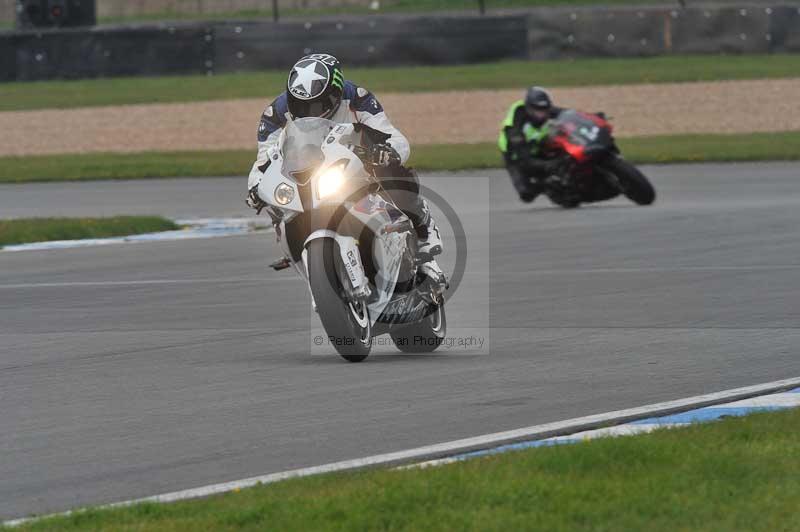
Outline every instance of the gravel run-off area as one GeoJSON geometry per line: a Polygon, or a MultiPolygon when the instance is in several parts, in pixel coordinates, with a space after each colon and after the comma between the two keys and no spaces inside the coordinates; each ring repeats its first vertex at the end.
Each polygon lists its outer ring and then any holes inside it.
{"type": "MultiPolygon", "coordinates": [[[[256,131],[261,112],[270,101],[270,94],[264,98],[179,104],[151,104],[59,110],[55,109],[0,113],[0,156],[74,153],[208,150],[255,148],[256,131]]],[[[552,91],[558,105],[590,111],[604,111],[611,117],[619,137],[645,136],[690,133],[741,133],[800,130],[800,78],[792,79],[608,86],[581,88],[557,88],[552,91]]],[[[420,93],[390,93],[377,95],[393,122],[408,136],[412,144],[475,143],[494,141],[508,106],[523,95],[523,88],[517,90],[420,93]]]]}

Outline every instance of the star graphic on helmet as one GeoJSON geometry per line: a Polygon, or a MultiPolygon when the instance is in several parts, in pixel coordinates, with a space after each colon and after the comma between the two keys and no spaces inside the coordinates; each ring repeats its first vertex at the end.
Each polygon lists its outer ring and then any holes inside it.
{"type": "Polygon", "coordinates": [[[301,86],[307,94],[312,95],[312,90],[313,82],[319,80],[325,80],[326,76],[321,75],[316,72],[316,62],[312,61],[308,65],[301,67],[296,66],[294,70],[297,75],[290,88],[294,88],[301,86]]]}

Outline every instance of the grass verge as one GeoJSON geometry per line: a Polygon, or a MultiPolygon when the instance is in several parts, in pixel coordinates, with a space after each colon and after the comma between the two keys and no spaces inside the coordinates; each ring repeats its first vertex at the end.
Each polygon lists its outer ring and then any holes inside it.
{"type": "MultiPolygon", "coordinates": [[[[253,149],[212,152],[179,152],[120,154],[95,154],[0,158],[0,183],[12,183],[113,179],[216,176],[246,176],[255,155],[253,149]]],[[[800,160],[800,131],[737,135],[694,135],[666,136],[620,139],[619,144],[627,159],[640,164],[655,163],[730,162],[784,160],[800,160]]],[[[423,145],[413,147],[411,164],[420,170],[437,171],[495,168],[503,165],[496,146],[492,142],[483,144],[423,145]]]]}
{"type": "Polygon", "coordinates": [[[0,157],[0,183],[11,183],[113,179],[156,178],[209,176],[242,176],[248,174],[255,156],[255,150],[235,150],[231,151],[165,152],[150,152],[127,154],[111,153],[14,157],[0,157]]]}
{"type": "MultiPolygon", "coordinates": [[[[738,56],[698,55],[694,56],[663,56],[648,58],[602,58],[541,62],[511,61],[486,64],[436,67],[345,68],[346,76],[378,93],[397,92],[516,88],[525,87],[533,80],[544,86],[574,86],[778,78],[797,77],[800,70],[800,55],[744,55],[738,56]]],[[[266,101],[280,93],[285,86],[286,70],[255,73],[228,74],[210,77],[202,76],[144,78],[118,78],[94,80],[26,82],[0,84],[0,111],[64,108],[143,103],[187,102],[247,98],[262,98],[266,101]]]]}
{"type": "Polygon", "coordinates": [[[93,510],[24,526],[18,530],[113,530],[117,531],[228,530],[642,530],[767,531],[800,529],[800,513],[796,510],[800,494],[800,408],[629,437],[610,438],[504,454],[436,468],[397,471],[379,470],[335,474],[292,480],[201,500],[161,505],[149,504],[114,510],[93,510]]]}
{"type": "Polygon", "coordinates": [[[108,218],[41,218],[0,220],[0,247],[27,243],[63,240],[116,237],[180,229],[178,225],[169,220],[153,216],[120,216],[108,218]]]}
{"type": "MultiPolygon", "coordinates": [[[[783,160],[800,160],[800,132],[779,132],[754,134],[676,135],[618,139],[618,145],[626,158],[637,164],[659,164],[715,162],[737,162],[783,160]]],[[[412,164],[421,169],[434,170],[457,170],[479,168],[493,168],[503,166],[497,147],[493,142],[473,145],[418,146],[412,150],[412,164]]]]}

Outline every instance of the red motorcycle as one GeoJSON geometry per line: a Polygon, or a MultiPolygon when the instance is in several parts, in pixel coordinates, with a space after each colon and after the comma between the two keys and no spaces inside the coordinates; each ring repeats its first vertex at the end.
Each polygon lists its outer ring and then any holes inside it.
{"type": "Polygon", "coordinates": [[[556,174],[538,183],[544,186],[544,192],[554,203],[567,208],[573,208],[583,203],[604,201],[622,194],[638,205],[651,205],[656,199],[655,189],[643,173],[623,158],[612,134],[613,128],[603,114],[592,114],[566,109],[548,123],[548,136],[543,146],[545,155],[565,161],[556,174]]]}

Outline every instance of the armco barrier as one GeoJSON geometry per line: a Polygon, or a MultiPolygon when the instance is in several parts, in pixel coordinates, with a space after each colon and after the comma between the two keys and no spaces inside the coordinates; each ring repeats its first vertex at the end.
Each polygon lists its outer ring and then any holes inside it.
{"type": "Polygon", "coordinates": [[[713,10],[693,8],[682,11],[673,11],[668,19],[672,27],[672,51],[679,53],[703,53],[714,52],[747,53],[766,53],[770,51],[771,45],[769,33],[769,22],[771,15],[766,8],[725,8],[713,10]]]}
{"type": "Polygon", "coordinates": [[[770,35],[771,51],[778,53],[795,52],[800,52],[800,7],[794,6],[790,7],[786,6],[780,6],[772,9],[769,28],[770,35]]]}
{"type": "Polygon", "coordinates": [[[146,27],[142,28],[130,28],[83,30],[67,30],[36,32],[20,32],[13,35],[15,63],[14,80],[37,80],[59,78],[87,78],[103,76],[186,74],[203,72],[207,61],[213,59],[213,39],[206,39],[214,34],[202,27],[165,28],[146,27]]]}
{"type": "Polygon", "coordinates": [[[384,18],[343,22],[273,24],[269,23],[225,24],[216,26],[214,70],[218,72],[242,71],[271,68],[287,68],[296,57],[315,51],[325,50],[339,57],[345,64],[358,65],[448,64],[526,57],[526,20],[520,17],[450,18],[392,20],[384,18]]]}
{"type": "Polygon", "coordinates": [[[642,9],[638,10],[609,8],[604,10],[590,9],[552,9],[542,10],[531,14],[528,19],[529,29],[529,57],[533,59],[548,59],[562,57],[611,56],[644,56],[664,53],[662,17],[663,9],[642,9]]]}
{"type": "Polygon", "coordinates": [[[17,37],[12,34],[0,35],[0,82],[5,81],[12,81],[17,79],[16,68],[16,61],[17,37]]]}
{"type": "Polygon", "coordinates": [[[642,8],[630,7],[598,9],[541,9],[529,15],[529,57],[533,59],[545,59],[557,57],[613,56],[621,57],[657,55],[667,53],[767,53],[775,51],[800,51],[800,21],[797,7],[742,6],[714,8],[674,8],[664,7],[642,8]]]}
{"type": "Polygon", "coordinates": [[[456,64],[518,58],[541,59],[596,56],[644,56],[668,53],[745,53],[800,52],[800,5],[762,5],[713,8],[624,7],[616,8],[545,8],[494,16],[380,16],[309,22],[188,23],[0,33],[0,81],[114,76],[236,72],[287,67],[296,57],[314,51],[327,51],[337,55],[348,65],[456,64]]]}

